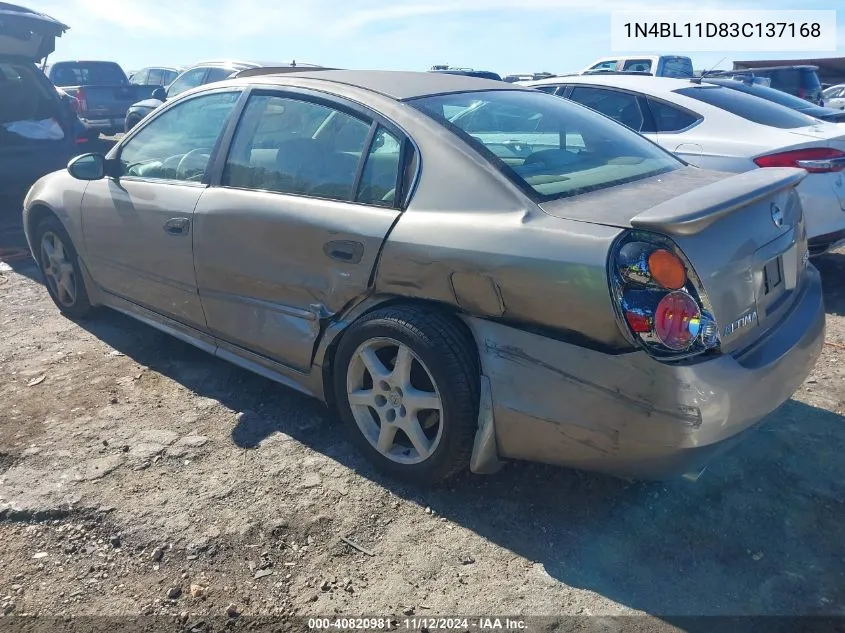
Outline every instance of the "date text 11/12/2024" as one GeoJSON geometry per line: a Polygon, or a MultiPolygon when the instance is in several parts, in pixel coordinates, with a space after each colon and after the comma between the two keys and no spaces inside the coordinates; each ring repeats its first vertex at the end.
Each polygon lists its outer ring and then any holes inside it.
{"type": "Polygon", "coordinates": [[[401,619],[389,618],[336,618],[309,618],[307,624],[309,629],[314,630],[343,631],[366,630],[411,630],[416,631],[424,629],[431,631],[438,630],[468,631],[477,630],[485,631],[510,630],[526,630],[525,620],[517,618],[483,617],[474,618],[464,617],[413,617],[401,619]]]}

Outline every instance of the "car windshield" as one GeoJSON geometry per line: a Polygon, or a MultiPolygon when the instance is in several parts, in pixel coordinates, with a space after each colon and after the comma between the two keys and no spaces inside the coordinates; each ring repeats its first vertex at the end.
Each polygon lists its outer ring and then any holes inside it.
{"type": "Polygon", "coordinates": [[[758,124],[784,129],[792,129],[820,124],[817,119],[759,97],[735,90],[711,84],[678,89],[674,93],[711,105],[758,124]]]}
{"type": "Polygon", "coordinates": [[[729,80],[724,83],[719,82],[720,85],[748,94],[762,98],[767,100],[793,109],[804,110],[812,107],[812,104],[806,100],[779,90],[759,85],[750,85],[741,81],[733,80],[729,80]]]}
{"type": "Polygon", "coordinates": [[[459,93],[418,98],[408,103],[442,124],[480,151],[518,185],[536,198],[543,200],[566,197],[642,179],[682,167],[684,163],[629,129],[583,106],[537,91],[508,90],[459,93]]]}
{"type": "Polygon", "coordinates": [[[51,73],[54,84],[60,87],[83,85],[122,85],[127,83],[127,79],[120,67],[116,64],[108,62],[75,62],[71,63],[56,63],[51,73]]]}

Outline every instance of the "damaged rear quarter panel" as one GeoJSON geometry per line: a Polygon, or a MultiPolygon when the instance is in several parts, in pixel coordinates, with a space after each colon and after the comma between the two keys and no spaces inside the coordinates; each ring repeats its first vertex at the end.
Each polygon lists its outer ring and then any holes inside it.
{"type": "Polygon", "coordinates": [[[386,243],[379,263],[376,286],[378,292],[446,303],[478,317],[505,319],[509,322],[555,330],[565,337],[569,333],[603,346],[620,347],[627,345],[617,323],[608,286],[606,267],[607,251],[620,230],[616,228],[552,218],[539,211],[424,211],[411,208],[403,214],[386,243]]]}

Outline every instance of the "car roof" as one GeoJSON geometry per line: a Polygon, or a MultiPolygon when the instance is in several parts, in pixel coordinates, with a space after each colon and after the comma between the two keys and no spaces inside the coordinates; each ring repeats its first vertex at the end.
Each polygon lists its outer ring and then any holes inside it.
{"type": "Polygon", "coordinates": [[[315,80],[354,87],[372,92],[400,101],[421,97],[453,93],[493,90],[525,90],[526,87],[494,80],[446,73],[428,72],[369,70],[327,70],[310,72],[306,71],[279,75],[264,75],[260,77],[249,77],[250,82],[266,84],[283,83],[285,78],[315,80]]]}
{"type": "Polygon", "coordinates": [[[545,85],[574,84],[581,84],[613,87],[635,91],[647,92],[654,95],[671,93],[678,89],[693,86],[699,82],[684,78],[655,77],[650,75],[632,74],[603,74],[577,75],[562,77],[556,77],[527,82],[520,82],[519,85],[530,87],[545,85]]]}

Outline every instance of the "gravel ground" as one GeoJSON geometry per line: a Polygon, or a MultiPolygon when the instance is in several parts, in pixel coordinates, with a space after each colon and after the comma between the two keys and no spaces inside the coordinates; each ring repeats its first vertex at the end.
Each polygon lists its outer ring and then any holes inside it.
{"type": "Polygon", "coordinates": [[[825,279],[828,317],[827,344],[812,377],[763,429],[713,464],[697,482],[633,483],[534,464],[512,463],[495,476],[462,476],[432,491],[406,487],[377,475],[347,444],[337,420],[318,403],[212,357],[112,311],[79,325],[62,317],[50,302],[33,262],[13,256],[21,235],[6,231],[0,242],[13,269],[0,272],[0,420],[0,606],[4,614],[95,615],[178,615],[184,623],[204,616],[235,620],[257,615],[392,615],[399,619],[453,614],[572,615],[652,615],[639,621],[671,623],[684,615],[845,615],[845,491],[841,471],[845,438],[845,249],[816,261],[825,279]]]}

